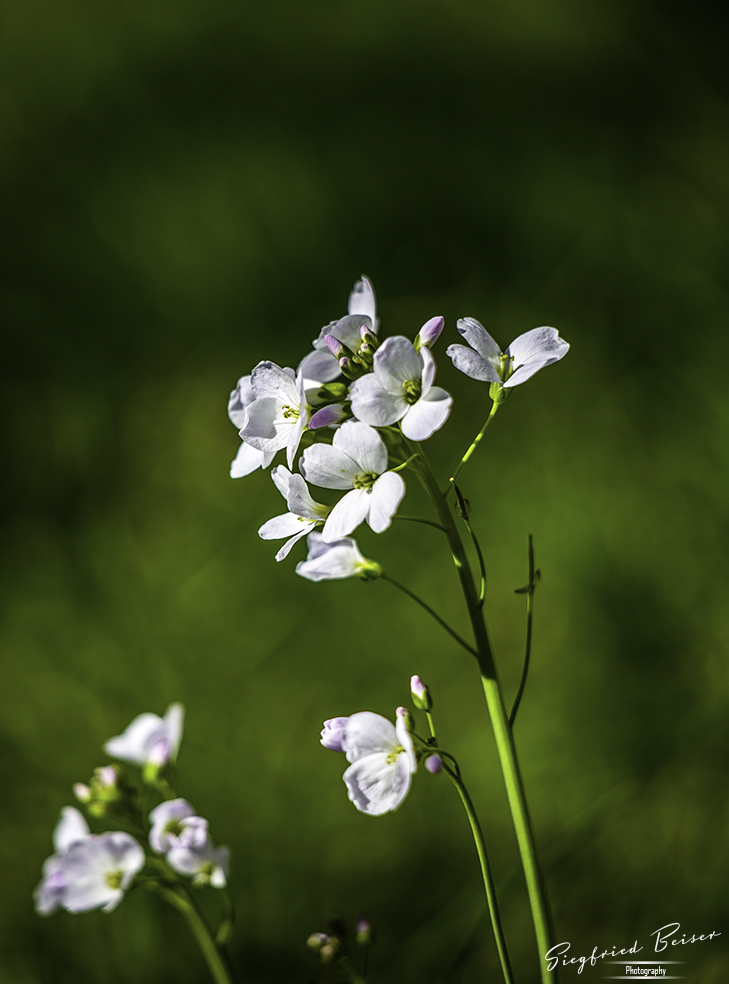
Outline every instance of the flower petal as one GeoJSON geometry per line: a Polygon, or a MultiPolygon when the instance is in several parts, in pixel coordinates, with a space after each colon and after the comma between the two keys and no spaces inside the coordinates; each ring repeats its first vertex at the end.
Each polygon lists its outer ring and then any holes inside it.
{"type": "Polygon", "coordinates": [[[341,372],[338,360],[334,358],[327,348],[322,349],[316,349],[304,357],[299,364],[298,371],[303,373],[304,377],[309,381],[323,383],[332,382],[339,376],[341,372]]]}
{"type": "Polygon", "coordinates": [[[359,420],[373,426],[385,426],[393,423],[402,418],[407,411],[409,406],[405,398],[401,387],[394,392],[384,387],[372,373],[356,379],[350,391],[351,406],[354,416],[359,420]]]}
{"type": "Polygon", "coordinates": [[[381,533],[391,525],[392,519],[406,491],[404,482],[399,474],[390,471],[381,475],[374,484],[369,495],[369,509],[367,521],[372,530],[376,533],[381,533]]]}
{"type": "Polygon", "coordinates": [[[486,361],[490,363],[496,371],[500,366],[500,358],[501,352],[499,347],[495,341],[477,320],[472,318],[464,318],[457,321],[457,329],[466,342],[486,361]]]}
{"type": "Polygon", "coordinates": [[[454,367],[471,378],[479,381],[490,382],[499,382],[499,376],[493,366],[472,349],[456,344],[451,344],[446,350],[446,355],[452,360],[454,367]]]}
{"type": "Polygon", "coordinates": [[[376,753],[357,760],[345,772],[343,778],[347,786],[349,797],[359,811],[376,816],[397,809],[409,791],[411,776],[407,756],[399,754],[393,764],[389,760],[389,756],[383,753],[376,753]]]}
{"type": "Polygon", "coordinates": [[[324,444],[315,444],[305,450],[300,465],[300,469],[306,480],[312,484],[325,488],[340,489],[353,489],[355,477],[360,473],[360,469],[350,456],[336,447],[324,444]]]}
{"type": "Polygon", "coordinates": [[[427,439],[444,424],[449,415],[453,400],[447,392],[439,387],[434,386],[409,409],[401,424],[403,434],[409,439],[415,441],[422,441],[427,439]]]}
{"type": "Polygon", "coordinates": [[[288,555],[295,544],[302,538],[313,530],[316,525],[316,522],[309,521],[304,523],[300,531],[286,541],[276,554],[274,559],[278,562],[284,560],[288,555]]]}
{"type": "Polygon", "coordinates": [[[357,421],[348,421],[339,428],[333,437],[333,447],[343,451],[360,466],[360,472],[381,475],[387,468],[388,458],[386,446],[375,429],[363,422],[357,421]]]}
{"type": "Polygon", "coordinates": [[[283,538],[292,536],[300,533],[304,524],[311,528],[311,523],[290,512],[275,517],[263,524],[258,530],[258,534],[261,538],[266,540],[283,538]]]}
{"type": "Polygon", "coordinates": [[[362,523],[367,515],[370,507],[370,491],[365,489],[354,489],[349,492],[335,505],[325,523],[322,532],[323,537],[326,542],[331,543],[348,535],[362,523]]]}
{"type": "Polygon", "coordinates": [[[78,809],[68,806],[62,808],[60,817],[53,834],[53,843],[56,851],[60,853],[67,851],[71,845],[82,840],[90,835],[90,829],[85,819],[78,809]]]}
{"type": "Polygon", "coordinates": [[[424,347],[421,351],[421,357],[423,361],[422,382],[422,395],[425,395],[431,387],[436,373],[436,365],[434,357],[428,348],[424,347]]]}
{"type": "Polygon", "coordinates": [[[355,284],[348,301],[348,312],[350,315],[361,314],[366,315],[370,320],[373,332],[377,332],[376,301],[374,290],[370,281],[366,276],[362,276],[362,278],[355,284]]]}
{"type": "Polygon", "coordinates": [[[417,353],[413,344],[403,336],[391,336],[377,350],[374,357],[374,375],[385,389],[395,392],[402,392],[402,383],[415,380],[421,380],[423,371],[423,362],[421,356],[417,353]]]}
{"type": "Polygon", "coordinates": [[[563,358],[569,349],[569,344],[559,337],[558,331],[552,327],[544,326],[532,330],[521,335],[511,343],[507,351],[514,359],[515,372],[504,382],[504,387],[512,387],[524,382],[540,369],[563,358]]]}
{"type": "Polygon", "coordinates": [[[381,715],[368,711],[362,711],[350,716],[341,740],[342,749],[345,753],[349,762],[353,762],[362,757],[379,751],[388,754],[398,748],[399,742],[397,737],[395,725],[381,715]]]}
{"type": "Polygon", "coordinates": [[[250,474],[258,468],[264,467],[264,453],[254,448],[245,442],[242,442],[234,459],[230,467],[230,477],[234,479],[246,476],[250,474]]]}
{"type": "Polygon", "coordinates": [[[269,361],[263,361],[258,364],[251,374],[251,384],[256,400],[267,397],[274,398],[280,404],[290,404],[295,405],[297,401],[297,390],[295,381],[292,377],[291,370],[288,371],[269,361]]]}
{"type": "Polygon", "coordinates": [[[358,575],[367,562],[359,550],[354,539],[346,538],[330,544],[325,541],[321,533],[313,532],[308,536],[309,551],[306,561],[297,563],[296,574],[316,582],[321,580],[350,578],[358,575]]]}
{"type": "Polygon", "coordinates": [[[316,411],[312,416],[309,422],[309,429],[313,430],[339,423],[348,416],[348,412],[343,404],[331,404],[316,411]]]}

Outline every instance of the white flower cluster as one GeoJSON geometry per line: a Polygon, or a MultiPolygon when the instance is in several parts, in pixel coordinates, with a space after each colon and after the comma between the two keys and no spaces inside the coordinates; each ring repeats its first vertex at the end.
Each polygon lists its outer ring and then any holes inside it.
{"type": "MultiPolygon", "coordinates": [[[[92,834],[84,817],[75,807],[63,807],[53,835],[54,853],[44,862],[42,879],[34,894],[36,912],[47,915],[61,908],[74,913],[100,908],[112,912],[148,861],[145,851],[137,839],[124,831],[114,831],[92,834]]],[[[164,855],[167,863],[178,874],[192,877],[194,884],[208,884],[219,889],[226,886],[229,853],[227,847],[215,848],[208,835],[208,821],[196,815],[193,807],[183,798],[163,801],[149,813],[149,843],[155,853],[164,855]]],[[[184,707],[180,704],[171,704],[164,717],[149,713],[138,715],[121,735],[108,739],[103,748],[113,757],[140,767],[146,775],[158,776],[160,769],[174,761],[182,738],[184,707]]],[[[79,800],[91,807],[101,804],[104,808],[96,815],[106,815],[108,806],[123,806],[125,792],[118,787],[119,767],[105,766],[98,769],[91,785],[75,784],[74,790],[79,800]]]]}
{"type": "MultiPolygon", "coordinates": [[[[447,422],[453,398],[434,383],[436,365],[431,350],[445,326],[443,317],[430,318],[412,341],[400,335],[379,342],[374,289],[365,276],[357,282],[349,298],[347,315],[325,326],[295,370],[264,361],[239,381],[229,400],[228,414],[243,441],[229,471],[235,479],[271,465],[278,451],[286,449],[286,464],[274,468],[271,475],[289,510],[265,523],[258,532],[263,539],[287,539],[275,558],[283,561],[298,540],[309,534],[309,556],[295,570],[311,580],[351,577],[377,577],[379,566],[364,558],[349,535],[364,521],[378,534],[388,529],[406,491],[398,466],[390,468],[388,449],[378,429],[396,427],[405,439],[418,442],[428,439],[447,422]],[[311,496],[307,484],[346,492],[333,507],[318,502],[311,496]],[[313,441],[296,460],[305,433],[313,441]]],[[[470,377],[509,388],[526,380],[539,369],[563,357],[569,347],[553,328],[538,328],[518,337],[503,354],[488,333],[474,319],[464,319],[456,326],[471,348],[454,344],[446,350],[456,367],[470,377]]]]}

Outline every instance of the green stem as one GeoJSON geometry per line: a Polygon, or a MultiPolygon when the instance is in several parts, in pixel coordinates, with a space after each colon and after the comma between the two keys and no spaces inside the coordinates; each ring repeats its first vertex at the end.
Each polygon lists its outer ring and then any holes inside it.
{"type": "MultiPolygon", "coordinates": [[[[485,621],[473,578],[454,518],[448,505],[445,493],[441,493],[435,477],[423,452],[420,448],[418,463],[421,480],[434,504],[440,522],[446,528],[449,544],[464,595],[475,639],[482,684],[494,732],[501,767],[523,867],[538,947],[541,978],[543,984],[553,984],[558,980],[554,971],[549,971],[543,957],[552,946],[549,911],[546,894],[539,868],[534,838],[515,746],[505,706],[485,621]]],[[[461,462],[465,463],[480,436],[461,462]]],[[[495,414],[495,403],[489,419],[495,414]]]]}
{"type": "Polygon", "coordinates": [[[483,426],[458,464],[454,472],[449,481],[448,487],[443,491],[446,496],[461,470],[465,465],[473,454],[484,435],[491,421],[497,412],[500,402],[494,401],[490,412],[483,426]]]}
{"type": "Polygon", "coordinates": [[[505,939],[501,923],[495,887],[486,851],[482,830],[472,802],[465,786],[460,778],[444,762],[442,768],[448,775],[458,792],[463,803],[471,828],[481,867],[491,921],[503,974],[506,984],[513,984],[514,980],[511,968],[505,939]]]}
{"type": "Polygon", "coordinates": [[[182,886],[171,888],[160,885],[156,889],[164,899],[182,913],[196,939],[210,971],[215,984],[234,984],[234,978],[231,971],[226,965],[222,954],[215,944],[211,932],[198,909],[182,886]]]}
{"type": "Polygon", "coordinates": [[[512,728],[525,688],[529,668],[532,636],[533,600],[534,590],[536,586],[534,562],[533,541],[533,535],[529,534],[528,546],[529,566],[529,579],[526,589],[519,589],[519,593],[527,593],[527,621],[525,655],[522,673],[519,686],[509,718],[509,724],[512,728]]]}
{"type": "Polygon", "coordinates": [[[418,604],[432,616],[458,643],[472,655],[477,656],[476,651],[467,643],[426,603],[410,590],[383,572],[380,576],[380,579],[390,583],[404,593],[418,604]]]}
{"type": "Polygon", "coordinates": [[[480,582],[479,597],[479,604],[482,608],[485,601],[486,587],[486,572],[483,554],[478,540],[470,523],[468,512],[468,505],[455,481],[453,484],[461,517],[471,537],[478,558],[481,578],[480,582]]]}
{"type": "Polygon", "coordinates": [[[397,515],[393,518],[396,520],[412,522],[418,523],[430,526],[443,532],[445,532],[445,528],[439,524],[424,518],[401,515],[397,515]]]}

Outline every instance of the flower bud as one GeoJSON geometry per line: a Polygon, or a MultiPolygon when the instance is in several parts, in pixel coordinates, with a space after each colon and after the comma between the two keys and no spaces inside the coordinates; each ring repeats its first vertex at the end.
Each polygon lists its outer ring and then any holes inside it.
{"type": "Polygon", "coordinates": [[[357,572],[358,577],[365,581],[371,581],[380,578],[384,572],[380,564],[371,560],[366,560],[365,564],[360,566],[357,572]]]}
{"type": "Polygon", "coordinates": [[[372,927],[368,919],[364,916],[359,916],[357,919],[355,929],[355,939],[357,944],[362,947],[367,946],[372,942],[372,927]]]}
{"type": "Polygon", "coordinates": [[[324,402],[342,402],[347,398],[348,388],[346,384],[339,382],[331,382],[321,385],[316,392],[316,398],[324,402]]]}
{"type": "Polygon", "coordinates": [[[316,411],[312,416],[309,422],[309,429],[314,430],[339,423],[350,415],[342,404],[331,404],[316,411]]]}
{"type": "Polygon", "coordinates": [[[348,717],[337,717],[337,718],[326,720],[321,733],[321,744],[326,748],[338,752],[344,752],[341,743],[343,734],[348,721],[348,717]]]}
{"type": "Polygon", "coordinates": [[[91,799],[91,790],[88,785],[81,783],[77,783],[73,785],[73,792],[77,799],[82,803],[87,804],[91,799]]]}
{"type": "Polygon", "coordinates": [[[419,351],[420,347],[424,346],[431,349],[439,337],[444,327],[445,323],[443,316],[438,316],[430,319],[422,326],[416,338],[415,348],[419,351]]]}
{"type": "Polygon", "coordinates": [[[319,956],[322,963],[331,963],[335,960],[339,953],[341,948],[340,942],[335,936],[329,936],[326,943],[319,949],[319,956]]]}
{"type": "Polygon", "coordinates": [[[309,936],[306,942],[307,947],[317,953],[319,953],[323,945],[325,945],[329,939],[328,935],[317,931],[309,936]]]}
{"type": "Polygon", "coordinates": [[[437,754],[432,754],[425,761],[425,768],[432,774],[436,774],[441,771],[443,764],[441,756],[437,754]]]}
{"type": "Polygon", "coordinates": [[[339,359],[351,353],[341,341],[331,334],[326,334],[323,339],[334,358],[339,359]]]}
{"type": "Polygon", "coordinates": [[[499,384],[495,382],[490,384],[489,391],[489,395],[493,402],[500,406],[505,401],[512,391],[511,388],[505,389],[500,382],[499,384]]]}
{"type": "Polygon", "coordinates": [[[410,682],[412,701],[417,710],[429,711],[433,705],[432,699],[427,685],[423,682],[419,676],[413,675],[410,682]]]}

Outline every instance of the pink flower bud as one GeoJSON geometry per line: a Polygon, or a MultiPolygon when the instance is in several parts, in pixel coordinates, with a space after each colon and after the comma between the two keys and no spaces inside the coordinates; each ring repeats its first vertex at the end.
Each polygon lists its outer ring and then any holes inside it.
{"type": "Polygon", "coordinates": [[[438,316],[428,320],[422,327],[418,334],[421,346],[432,348],[443,330],[445,322],[443,316],[438,316]]]}

